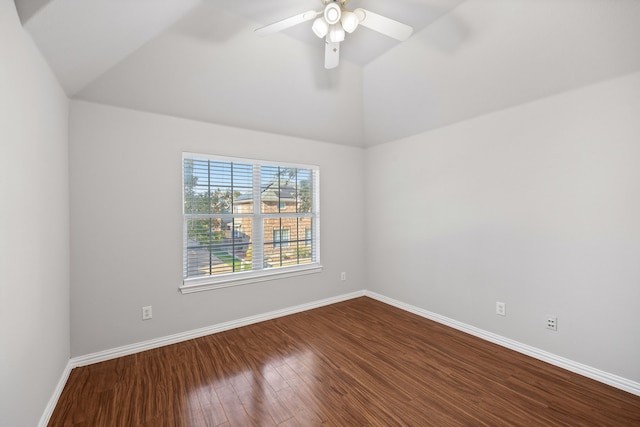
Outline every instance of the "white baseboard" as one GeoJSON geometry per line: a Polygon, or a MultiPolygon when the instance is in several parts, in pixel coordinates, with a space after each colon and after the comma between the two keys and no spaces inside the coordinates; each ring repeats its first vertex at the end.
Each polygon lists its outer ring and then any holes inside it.
{"type": "Polygon", "coordinates": [[[55,408],[65,386],[70,374],[72,367],[71,360],[66,365],[54,391],[53,395],[52,395],[38,424],[39,427],[46,427],[55,408]]]}
{"type": "Polygon", "coordinates": [[[313,309],[359,297],[364,296],[365,291],[358,291],[351,293],[337,296],[266,313],[214,325],[154,339],[146,341],[123,346],[73,358],[70,360],[71,368],[88,365],[160,347],[185,341],[240,327],[245,326],[313,309]]]}
{"type": "Polygon", "coordinates": [[[472,326],[440,315],[382,295],[371,291],[364,291],[364,295],[382,302],[450,327],[499,345],[570,371],[634,394],[640,396],[640,383],[567,359],[545,351],[519,342],[472,326]]]}
{"type": "Polygon", "coordinates": [[[256,323],[281,317],[364,296],[365,290],[324,299],[262,314],[222,323],[181,333],[110,349],[70,359],[65,368],[54,392],[47,405],[38,425],[40,427],[46,427],[57,404],[66,383],[73,368],[84,366],[168,345],[256,323]]]}
{"type": "Polygon", "coordinates": [[[78,367],[100,362],[208,335],[281,317],[364,296],[370,297],[379,301],[450,327],[562,368],[631,393],[640,396],[640,383],[561,357],[545,351],[472,326],[367,290],[362,290],[266,313],[235,320],[185,332],[94,353],[70,359],[50,400],[41,418],[39,426],[43,427],[47,425],[72,369],[78,367]]]}

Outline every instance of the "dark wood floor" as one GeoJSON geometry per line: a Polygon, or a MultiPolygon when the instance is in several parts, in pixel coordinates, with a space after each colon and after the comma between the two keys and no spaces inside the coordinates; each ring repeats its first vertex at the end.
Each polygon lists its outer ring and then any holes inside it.
{"type": "Polygon", "coordinates": [[[336,426],[401,425],[422,426],[491,425],[561,425],[640,426],[640,397],[613,388],[446,327],[365,297],[345,302],[73,370],[50,421],[50,426],[295,426],[332,425],[336,426]]]}

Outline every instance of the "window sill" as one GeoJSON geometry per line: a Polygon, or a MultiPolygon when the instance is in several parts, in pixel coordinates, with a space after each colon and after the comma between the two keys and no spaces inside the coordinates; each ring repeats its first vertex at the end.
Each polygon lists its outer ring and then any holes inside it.
{"type": "Polygon", "coordinates": [[[309,265],[263,270],[257,272],[237,273],[232,275],[228,275],[184,280],[183,285],[179,287],[180,293],[185,294],[243,285],[292,277],[317,273],[321,272],[323,268],[321,264],[309,264],[309,265]]]}

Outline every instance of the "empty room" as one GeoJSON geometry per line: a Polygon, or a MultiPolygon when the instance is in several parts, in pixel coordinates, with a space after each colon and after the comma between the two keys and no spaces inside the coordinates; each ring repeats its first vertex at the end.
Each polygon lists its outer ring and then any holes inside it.
{"type": "Polygon", "coordinates": [[[301,426],[640,425],[640,0],[83,0],[0,0],[0,427],[65,426],[301,426]]]}

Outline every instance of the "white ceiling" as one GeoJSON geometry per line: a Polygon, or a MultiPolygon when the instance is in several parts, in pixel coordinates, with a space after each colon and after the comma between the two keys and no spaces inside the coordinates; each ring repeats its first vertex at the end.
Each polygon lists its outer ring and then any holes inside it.
{"type": "Polygon", "coordinates": [[[274,21],[322,6],[320,0],[49,0],[15,0],[24,23],[70,97],[209,122],[357,146],[375,145],[639,70],[640,70],[640,0],[359,0],[350,0],[348,8],[362,7],[412,25],[416,31],[408,41],[400,43],[361,27],[341,44],[341,65],[335,70],[324,70],[324,43],[311,34],[310,22],[269,37],[255,37],[253,30],[274,21]]]}

